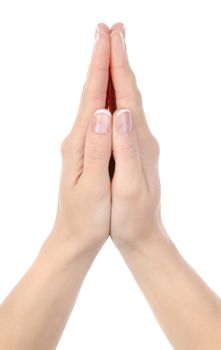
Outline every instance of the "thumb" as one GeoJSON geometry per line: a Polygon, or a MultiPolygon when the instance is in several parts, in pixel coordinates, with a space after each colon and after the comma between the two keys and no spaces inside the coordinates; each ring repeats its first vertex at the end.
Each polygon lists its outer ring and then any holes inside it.
{"type": "Polygon", "coordinates": [[[85,142],[84,159],[84,173],[91,177],[102,178],[105,172],[108,174],[108,167],[111,155],[111,114],[108,110],[104,109],[100,109],[95,112],[89,125],[85,142]]]}
{"type": "Polygon", "coordinates": [[[121,109],[116,111],[115,112],[113,118],[113,151],[115,162],[115,173],[114,175],[120,185],[121,184],[125,187],[135,184],[140,178],[138,175],[142,174],[141,164],[138,145],[136,134],[134,127],[132,112],[128,109],[121,109]]]}

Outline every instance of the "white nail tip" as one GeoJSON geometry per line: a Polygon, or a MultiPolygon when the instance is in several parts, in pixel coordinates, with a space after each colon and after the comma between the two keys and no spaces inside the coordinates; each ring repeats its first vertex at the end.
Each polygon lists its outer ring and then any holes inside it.
{"type": "Polygon", "coordinates": [[[96,31],[95,42],[97,42],[99,38],[99,34],[100,30],[98,24],[96,27],[96,31]]]}
{"type": "Polygon", "coordinates": [[[96,47],[99,40],[100,34],[100,30],[98,25],[96,25],[95,33],[95,37],[93,49],[93,54],[96,50],[96,47]]]}
{"type": "Polygon", "coordinates": [[[126,47],[124,35],[123,36],[122,32],[120,32],[120,37],[121,35],[122,44],[125,51],[126,49],[126,47]]]}
{"type": "Polygon", "coordinates": [[[119,35],[120,35],[123,47],[123,48],[126,52],[126,45],[124,36],[122,32],[120,31],[116,31],[118,30],[114,31],[111,33],[111,36],[116,33],[119,35]]]}
{"type": "Polygon", "coordinates": [[[99,114],[105,114],[110,117],[111,117],[111,113],[106,109],[99,109],[95,112],[94,116],[98,115],[99,114]]]}
{"type": "Polygon", "coordinates": [[[123,113],[125,113],[125,112],[130,114],[131,113],[129,109],[122,109],[118,111],[116,115],[117,115],[117,117],[123,113]]]}

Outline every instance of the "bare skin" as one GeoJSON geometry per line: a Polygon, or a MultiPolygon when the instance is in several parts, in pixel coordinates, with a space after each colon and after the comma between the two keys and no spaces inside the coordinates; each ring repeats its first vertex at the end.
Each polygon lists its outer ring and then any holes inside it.
{"type": "Polygon", "coordinates": [[[111,237],[121,253],[152,309],[158,321],[175,350],[216,350],[221,349],[221,300],[200,278],[185,261],[169,238],[163,225],[160,213],[160,184],[158,170],[159,147],[157,141],[151,133],[147,124],[142,104],[140,92],[137,87],[135,76],[130,67],[127,56],[118,31],[124,32],[121,24],[116,24],[112,27],[111,42],[111,58],[112,68],[111,72],[114,86],[116,91],[116,109],[126,108],[130,110],[134,125],[131,131],[122,135],[117,132],[117,111],[113,117],[113,150],[116,163],[112,186],[111,237]]]}
{"type": "Polygon", "coordinates": [[[110,54],[110,47],[109,30],[104,24],[99,25],[101,33],[96,45],[96,49],[93,53],[87,79],[82,96],[77,117],[73,128],[65,138],[61,146],[62,160],[62,168],[57,213],[53,230],[42,247],[36,260],[26,274],[2,304],[0,308],[0,348],[6,350],[47,350],[55,349],[75,302],[86,273],[101,247],[109,235],[111,204],[110,180],[108,166],[111,153],[111,118],[108,114],[94,116],[96,111],[105,108],[110,54]],[[106,121],[106,129],[101,125],[106,121]]]}
{"type": "Polygon", "coordinates": [[[36,259],[29,270],[0,306],[0,348],[6,350],[47,350],[55,349],[74,305],[86,274],[101,247],[110,235],[129,267],[174,349],[181,350],[217,350],[221,348],[221,301],[200,278],[183,259],[168,236],[161,219],[160,208],[160,185],[158,168],[159,144],[149,129],[143,109],[141,95],[137,87],[135,76],[129,64],[124,39],[125,33],[122,24],[117,23],[110,29],[104,24],[99,24],[99,30],[76,120],[72,129],[61,145],[62,167],[56,219],[51,233],[43,245],[36,259]],[[114,97],[109,95],[109,110],[116,104],[116,111],[112,114],[105,108],[108,91],[109,65],[117,101],[110,100],[114,97]],[[109,174],[109,163],[112,152],[115,162],[115,169],[113,179],[109,174]]]}

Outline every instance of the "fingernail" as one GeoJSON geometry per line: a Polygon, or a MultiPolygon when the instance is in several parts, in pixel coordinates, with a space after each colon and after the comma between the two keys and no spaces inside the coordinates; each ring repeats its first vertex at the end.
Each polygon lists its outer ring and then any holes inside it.
{"type": "Polygon", "coordinates": [[[92,131],[98,134],[106,134],[109,132],[111,124],[111,114],[108,110],[104,109],[100,109],[96,111],[94,115],[94,119],[92,123],[92,131]]]}
{"type": "Polygon", "coordinates": [[[99,25],[97,25],[95,31],[95,38],[93,50],[94,52],[96,49],[96,47],[99,40],[100,35],[99,34],[99,25]]]}
{"type": "Polygon", "coordinates": [[[117,131],[121,134],[126,134],[132,131],[133,127],[132,115],[131,114],[130,110],[126,109],[123,109],[118,111],[116,117],[117,117],[116,124],[117,131]]]}
{"type": "Polygon", "coordinates": [[[120,33],[121,38],[124,51],[126,51],[126,47],[125,38],[124,34],[121,32],[120,33]]]}
{"type": "Polygon", "coordinates": [[[125,41],[126,32],[124,23],[122,27],[122,31],[124,38],[125,41]]]}
{"type": "Polygon", "coordinates": [[[120,31],[114,31],[110,34],[112,35],[114,34],[118,34],[118,35],[120,38],[122,45],[123,51],[126,51],[126,45],[124,36],[122,32],[120,31]]]}

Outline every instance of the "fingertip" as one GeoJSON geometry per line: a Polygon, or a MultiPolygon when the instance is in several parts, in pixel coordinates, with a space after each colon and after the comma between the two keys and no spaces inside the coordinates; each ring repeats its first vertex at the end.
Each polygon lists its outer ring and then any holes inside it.
{"type": "Polygon", "coordinates": [[[99,22],[98,24],[97,22],[96,29],[102,32],[104,32],[108,34],[110,34],[110,29],[105,23],[101,22],[99,22]]]}
{"type": "Polygon", "coordinates": [[[108,26],[106,24],[102,23],[98,23],[96,26],[95,31],[95,35],[94,52],[95,50],[97,45],[101,38],[102,39],[109,43],[110,45],[110,30],[108,26]]]}
{"type": "MultiPolygon", "coordinates": [[[[126,46],[125,39],[121,31],[117,30],[113,30],[110,35],[111,51],[111,68],[112,70],[117,69],[119,74],[119,69],[121,69],[128,66],[128,59],[126,50],[126,46]]],[[[115,75],[114,78],[115,80],[115,75]]]]}
{"type": "Polygon", "coordinates": [[[97,25],[96,29],[94,45],[93,49],[92,58],[91,64],[94,65],[94,64],[98,66],[98,69],[108,70],[109,69],[110,59],[110,40],[109,31],[103,30],[98,26],[97,25]]]}
{"type": "Polygon", "coordinates": [[[111,32],[118,31],[122,32],[122,33],[124,36],[125,38],[125,27],[124,23],[120,22],[115,22],[117,23],[113,24],[110,30],[111,32]]]}

